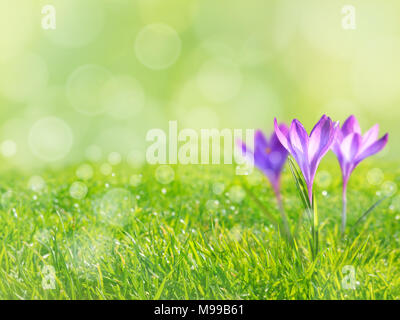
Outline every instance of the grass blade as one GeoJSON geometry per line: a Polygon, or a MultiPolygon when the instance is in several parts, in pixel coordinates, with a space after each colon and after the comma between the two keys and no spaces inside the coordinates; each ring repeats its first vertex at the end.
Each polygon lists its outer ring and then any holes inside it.
{"type": "Polygon", "coordinates": [[[380,199],[375,203],[367,210],[366,210],[362,215],[356,222],[352,227],[352,229],[356,227],[359,223],[367,217],[379,204],[389,197],[390,196],[386,196],[381,199],[380,199]]]}
{"type": "Polygon", "coordinates": [[[243,183],[242,186],[243,187],[245,191],[249,196],[259,207],[267,217],[273,224],[274,226],[278,227],[279,225],[278,221],[270,214],[268,210],[262,203],[248,187],[243,183]]]}

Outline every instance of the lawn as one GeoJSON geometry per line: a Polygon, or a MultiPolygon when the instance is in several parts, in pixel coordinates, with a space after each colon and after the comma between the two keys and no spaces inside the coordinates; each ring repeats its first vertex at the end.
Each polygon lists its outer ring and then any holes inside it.
{"type": "MultiPolygon", "coordinates": [[[[366,161],[356,169],[350,180],[348,192],[348,229],[345,238],[340,237],[341,181],[339,168],[336,161],[325,159],[319,169],[315,189],[320,219],[320,249],[317,257],[313,260],[307,242],[309,223],[304,219],[297,231],[297,242],[295,248],[289,245],[252,198],[244,190],[243,185],[260,199],[270,214],[279,217],[273,193],[264,177],[257,173],[247,177],[235,175],[233,166],[172,166],[176,176],[172,182],[168,169],[151,166],[132,168],[121,165],[110,167],[95,164],[36,172],[40,177],[33,178],[26,173],[3,170],[0,186],[0,299],[400,299],[400,198],[394,193],[399,182],[399,168],[397,164],[375,160],[366,161]],[[351,228],[365,210],[386,194],[394,194],[385,200],[357,227],[351,228]],[[354,270],[353,289],[343,285],[346,276],[352,275],[350,270],[354,270]]],[[[303,210],[287,165],[282,179],[284,203],[294,233],[303,210]]]]}

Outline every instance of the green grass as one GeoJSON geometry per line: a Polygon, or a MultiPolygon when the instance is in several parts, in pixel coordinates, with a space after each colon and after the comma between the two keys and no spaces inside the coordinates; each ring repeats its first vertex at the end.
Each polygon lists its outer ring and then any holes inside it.
{"type": "MultiPolygon", "coordinates": [[[[315,299],[400,299],[400,227],[399,198],[391,197],[380,204],[357,229],[349,229],[363,212],[377,200],[383,186],[367,183],[368,172],[375,167],[382,168],[384,180],[399,183],[399,168],[393,163],[365,162],[354,172],[349,184],[348,231],[346,238],[340,239],[341,181],[337,162],[324,161],[318,170],[330,173],[332,180],[328,187],[315,187],[320,219],[320,252],[314,261],[307,243],[308,227],[306,220],[299,229],[297,248],[290,247],[249,195],[244,197],[239,186],[245,182],[274,216],[279,217],[273,193],[263,178],[257,174],[249,178],[235,176],[231,166],[175,166],[175,180],[167,185],[160,184],[154,177],[155,166],[136,169],[121,166],[113,167],[114,175],[103,176],[98,165],[93,164],[94,176],[85,182],[88,188],[88,195],[82,201],[72,198],[69,190],[72,183],[79,180],[75,175],[76,167],[62,170],[40,172],[46,183],[46,188],[35,192],[28,188],[29,175],[16,172],[3,172],[0,184],[0,299],[315,299]],[[342,268],[347,265],[355,267],[356,290],[342,288],[342,268]],[[55,269],[55,289],[43,289],[42,280],[47,277],[45,265],[55,269]],[[142,174],[142,182],[137,187],[130,185],[130,177],[135,174],[142,174]],[[225,184],[225,191],[219,195],[213,193],[213,184],[217,182],[225,184]]],[[[287,166],[283,178],[284,204],[293,229],[303,210],[287,166]]]]}

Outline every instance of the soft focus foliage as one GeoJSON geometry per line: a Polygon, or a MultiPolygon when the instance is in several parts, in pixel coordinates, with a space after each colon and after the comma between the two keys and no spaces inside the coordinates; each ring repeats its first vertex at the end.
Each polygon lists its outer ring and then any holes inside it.
{"type": "MultiPolygon", "coordinates": [[[[273,116],[285,121],[297,117],[309,130],[323,112],[341,122],[351,113],[355,114],[364,129],[376,123],[396,141],[400,138],[398,128],[400,92],[400,47],[398,14],[400,7],[399,1],[357,0],[351,1],[356,9],[356,30],[343,30],[342,25],[342,1],[333,0],[328,3],[317,0],[294,1],[290,0],[256,0],[251,2],[240,0],[205,1],[157,0],[22,0],[16,1],[0,0],[0,149],[3,163],[25,169],[49,164],[58,166],[82,160],[93,155],[93,149],[103,160],[112,152],[119,152],[124,162],[132,152],[140,162],[146,147],[145,134],[148,129],[157,127],[166,128],[169,120],[178,119],[180,127],[256,128],[271,131],[273,116]],[[41,28],[42,6],[55,5],[57,22],[55,31],[41,28]]],[[[400,149],[397,143],[389,146],[379,156],[398,157],[400,149]]]]}

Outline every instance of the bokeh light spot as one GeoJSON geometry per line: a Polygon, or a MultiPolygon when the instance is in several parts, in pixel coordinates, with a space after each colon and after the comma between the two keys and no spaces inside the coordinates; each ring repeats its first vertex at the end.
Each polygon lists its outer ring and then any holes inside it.
{"type": "Polygon", "coordinates": [[[367,174],[367,178],[368,182],[372,185],[377,185],[381,184],[384,178],[384,175],[381,169],[377,168],[372,168],[374,169],[369,170],[367,174]]]}
{"type": "Polygon", "coordinates": [[[180,54],[181,48],[181,41],[176,31],[168,25],[162,24],[151,24],[144,27],[139,33],[135,41],[135,50],[136,56],[140,62],[148,68],[158,70],[167,68],[176,62],[180,54]]]}
{"type": "Polygon", "coordinates": [[[384,195],[386,196],[390,196],[394,195],[397,191],[397,187],[396,183],[395,183],[391,181],[385,181],[382,185],[381,187],[384,195]]]}
{"type": "Polygon", "coordinates": [[[316,177],[316,183],[319,187],[324,188],[325,188],[329,187],[332,181],[332,178],[329,172],[321,170],[322,171],[317,172],[316,177]]]}
{"type": "Polygon", "coordinates": [[[213,187],[213,190],[214,194],[219,195],[220,195],[224,192],[225,188],[225,185],[223,183],[217,182],[215,184],[214,182],[212,189],[213,187]]]}
{"type": "Polygon", "coordinates": [[[108,157],[108,162],[112,165],[116,165],[120,164],[122,159],[121,155],[117,152],[111,152],[108,157]]]}
{"type": "Polygon", "coordinates": [[[105,163],[101,165],[100,170],[102,174],[106,176],[111,174],[112,172],[112,166],[110,164],[106,163],[105,163]]]}
{"type": "Polygon", "coordinates": [[[68,124],[61,119],[54,117],[48,117],[39,120],[34,124],[30,130],[28,140],[31,151],[37,157],[43,160],[51,162],[63,159],[69,152],[73,143],[73,134],[68,124]]]}
{"type": "Polygon", "coordinates": [[[83,199],[86,195],[88,191],[88,189],[85,183],[77,181],[78,182],[75,182],[71,185],[69,190],[71,197],[78,200],[83,199]]]}
{"type": "Polygon", "coordinates": [[[136,187],[140,185],[142,181],[142,175],[140,174],[136,174],[131,176],[129,181],[131,186],[136,187]]]}
{"type": "Polygon", "coordinates": [[[16,154],[17,150],[17,146],[15,142],[11,140],[6,140],[4,141],[3,141],[0,147],[1,152],[4,157],[12,157],[16,154]]]}
{"type": "Polygon", "coordinates": [[[107,192],[106,194],[102,199],[100,205],[100,213],[106,221],[108,223],[121,226],[125,225],[128,221],[132,214],[132,209],[135,205],[135,200],[131,193],[127,190],[122,188],[114,188],[107,192]]]}
{"type": "Polygon", "coordinates": [[[138,81],[131,77],[127,76],[119,76],[111,79],[106,83],[101,94],[101,100],[103,105],[102,109],[107,110],[107,113],[118,119],[126,119],[138,113],[143,109],[145,101],[145,95],[142,87],[138,81]]]}
{"type": "Polygon", "coordinates": [[[76,175],[79,179],[84,180],[88,180],[92,178],[93,176],[93,167],[88,164],[83,164],[79,166],[76,171],[76,175]]]}
{"type": "Polygon", "coordinates": [[[395,211],[400,212],[400,196],[398,195],[394,197],[391,203],[391,206],[393,206],[394,210],[397,210],[395,211]]]}
{"type": "Polygon", "coordinates": [[[44,180],[41,176],[37,176],[37,175],[31,177],[28,182],[28,188],[34,191],[35,192],[39,192],[45,188],[46,186],[46,184],[44,180]]]}
{"type": "Polygon", "coordinates": [[[175,173],[172,167],[171,167],[167,165],[162,165],[157,168],[155,172],[155,176],[158,182],[162,184],[167,184],[171,183],[174,179],[175,177],[175,173]]]}
{"type": "Polygon", "coordinates": [[[229,199],[234,202],[238,203],[242,202],[246,195],[246,193],[242,187],[240,186],[234,186],[230,188],[229,193],[229,199]]]}
{"type": "Polygon", "coordinates": [[[207,200],[206,204],[206,208],[211,211],[217,210],[219,208],[219,204],[220,204],[218,200],[214,200],[210,199],[212,200],[207,200]]]}
{"type": "Polygon", "coordinates": [[[200,90],[204,96],[212,102],[224,102],[228,101],[237,95],[240,90],[242,82],[241,74],[238,66],[229,60],[221,59],[214,59],[205,62],[200,69],[197,76],[197,83],[200,90]]]}
{"type": "Polygon", "coordinates": [[[66,90],[67,97],[72,107],[73,107],[79,112],[86,115],[95,115],[103,113],[105,110],[105,106],[102,102],[102,94],[105,86],[111,78],[111,74],[105,69],[99,66],[93,65],[84,65],[75,70],[68,78],[66,90]]]}

